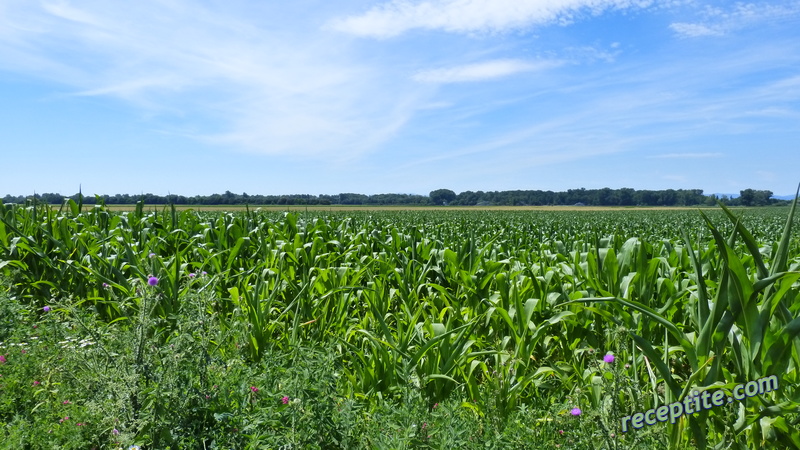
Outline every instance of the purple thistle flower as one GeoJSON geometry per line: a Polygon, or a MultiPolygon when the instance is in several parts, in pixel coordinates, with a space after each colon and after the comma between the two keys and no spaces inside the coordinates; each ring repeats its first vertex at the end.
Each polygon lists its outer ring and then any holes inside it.
{"type": "Polygon", "coordinates": [[[109,284],[108,284],[104,282],[103,284],[102,282],[102,287],[104,288],[108,288],[109,286],[109,284]]]}
{"type": "Polygon", "coordinates": [[[156,254],[152,252],[148,255],[150,259],[151,257],[151,259],[155,257],[156,255],[156,254]]]}
{"type": "Polygon", "coordinates": [[[288,404],[289,402],[289,398],[288,396],[284,396],[283,398],[282,396],[282,403],[284,404],[288,404]]]}
{"type": "Polygon", "coordinates": [[[190,278],[194,278],[196,275],[195,273],[191,273],[188,275],[190,278]]]}
{"type": "Polygon", "coordinates": [[[157,277],[151,276],[148,280],[148,284],[151,286],[155,286],[157,285],[159,281],[157,277]]]}
{"type": "Polygon", "coordinates": [[[48,306],[44,306],[43,309],[44,312],[49,312],[51,308],[48,306]]]}
{"type": "Polygon", "coordinates": [[[615,359],[614,355],[609,353],[604,356],[603,361],[606,363],[613,363],[615,359]]]}
{"type": "Polygon", "coordinates": [[[574,416],[578,416],[581,415],[582,412],[581,409],[577,408],[573,408],[570,412],[570,414],[574,416]]]}

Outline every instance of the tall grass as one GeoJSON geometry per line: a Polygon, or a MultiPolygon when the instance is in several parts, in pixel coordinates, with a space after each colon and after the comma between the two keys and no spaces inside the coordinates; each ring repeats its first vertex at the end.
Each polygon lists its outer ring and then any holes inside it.
{"type": "Polygon", "coordinates": [[[106,324],[151,323],[144,332],[163,345],[180,330],[181,319],[197,309],[193,295],[206,295],[201,312],[216,317],[214,338],[204,344],[207,351],[237,352],[253,365],[273,354],[308,346],[326,347],[340,369],[341,396],[360,402],[401,401],[412,388],[429,408],[455,400],[468,412],[497,418],[496,427],[505,427],[505,419],[533,405],[555,408],[558,416],[577,406],[599,418],[600,442],[611,448],[621,444],[616,418],[681,399],[694,389],[724,388],[775,373],[781,378],[781,390],[728,407],[710,409],[665,427],[671,446],[752,448],[767,445],[799,448],[797,373],[800,357],[798,298],[798,241],[793,226],[795,209],[688,211],[532,212],[474,212],[206,213],[166,207],[160,210],[113,213],[100,204],[87,210],[70,200],[60,212],[37,204],[0,206],[0,267],[18,300],[36,309],[57,302],[89,311],[106,324]],[[614,370],[601,360],[607,352],[616,355],[614,370]],[[150,276],[160,279],[156,287],[146,285],[150,276]]]}

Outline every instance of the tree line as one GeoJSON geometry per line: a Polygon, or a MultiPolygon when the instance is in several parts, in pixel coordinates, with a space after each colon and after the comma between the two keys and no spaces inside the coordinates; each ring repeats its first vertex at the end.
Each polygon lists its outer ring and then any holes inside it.
{"type": "MultiPolygon", "coordinates": [[[[221,194],[186,196],[173,194],[164,196],[149,193],[137,195],[124,194],[83,196],[84,204],[134,204],[141,200],[148,204],[215,205],[415,205],[488,206],[532,206],[565,205],[606,206],[714,206],[718,200],[730,206],[762,206],[776,204],[785,204],[789,202],[771,198],[773,194],[770,190],[747,189],[740,191],[739,197],[704,195],[701,189],[636,190],[629,188],[613,189],[609,188],[595,189],[579,188],[560,192],[535,190],[491,191],[465,191],[457,194],[450,189],[436,189],[427,195],[403,194],[381,194],[369,195],[353,193],[342,193],[335,195],[313,195],[303,194],[281,195],[259,195],[237,194],[227,191],[221,194]]],[[[23,203],[34,200],[45,203],[58,205],[69,199],[77,201],[82,194],[78,193],[70,196],[53,193],[45,193],[26,196],[5,195],[2,199],[3,203],[23,203]]]]}

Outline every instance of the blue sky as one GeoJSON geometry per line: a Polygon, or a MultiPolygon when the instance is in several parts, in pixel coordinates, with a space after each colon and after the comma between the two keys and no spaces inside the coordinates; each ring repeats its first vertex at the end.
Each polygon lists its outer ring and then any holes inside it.
{"type": "Polygon", "coordinates": [[[793,194],[800,179],[800,1],[737,3],[727,2],[620,0],[485,0],[295,1],[81,0],[2,0],[0,8],[0,196],[50,192],[95,194],[136,193],[203,195],[228,191],[247,194],[426,193],[434,189],[477,190],[612,188],[660,189],[697,188],[709,193],[736,193],[744,188],[768,189],[779,195],[793,194]]]}

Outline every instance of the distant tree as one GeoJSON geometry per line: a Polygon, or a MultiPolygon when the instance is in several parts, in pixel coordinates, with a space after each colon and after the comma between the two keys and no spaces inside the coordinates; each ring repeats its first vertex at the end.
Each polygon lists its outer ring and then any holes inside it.
{"type": "Polygon", "coordinates": [[[457,195],[452,190],[446,189],[439,189],[430,192],[429,195],[432,204],[437,205],[448,204],[456,199],[457,195]]]}
{"type": "Polygon", "coordinates": [[[760,190],[746,189],[741,191],[740,192],[740,201],[742,206],[762,206],[769,205],[771,201],[770,199],[774,192],[767,190],[760,190]]]}
{"type": "Polygon", "coordinates": [[[41,195],[41,200],[49,204],[52,204],[59,205],[64,202],[64,198],[62,195],[55,193],[45,193],[41,195]]]}

